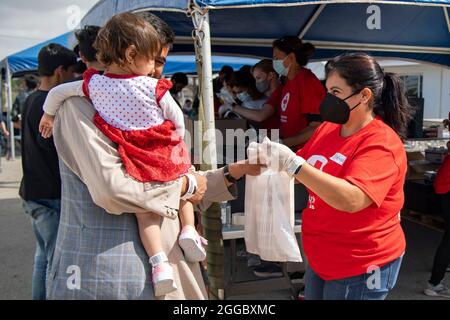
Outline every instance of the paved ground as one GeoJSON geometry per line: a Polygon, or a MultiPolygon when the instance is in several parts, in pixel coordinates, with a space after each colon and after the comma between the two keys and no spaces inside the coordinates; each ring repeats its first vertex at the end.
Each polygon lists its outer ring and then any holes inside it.
{"type": "MultiPolygon", "coordinates": [[[[18,194],[18,190],[21,177],[20,159],[12,162],[2,159],[3,171],[0,176],[0,299],[31,299],[31,279],[34,249],[35,249],[34,239],[28,219],[23,212],[18,194]]],[[[428,278],[435,249],[439,242],[442,233],[404,220],[403,224],[407,239],[408,246],[404,261],[396,288],[391,293],[388,299],[430,299],[421,293],[428,278]]],[[[229,297],[236,299],[256,299],[260,300],[277,299],[289,299],[289,291],[283,290],[274,292],[235,297],[229,297]]],[[[251,271],[247,269],[242,261],[242,277],[252,277],[251,271]]],[[[447,276],[447,283],[450,283],[450,276],[447,276]]]]}
{"type": "Polygon", "coordinates": [[[21,205],[21,201],[18,195],[18,191],[22,174],[20,160],[13,161],[6,161],[3,157],[2,162],[2,173],[0,173],[0,277],[0,299],[31,299],[31,279],[33,267],[33,259],[35,247],[34,236],[31,230],[31,226],[27,217],[23,212],[21,205]]]}

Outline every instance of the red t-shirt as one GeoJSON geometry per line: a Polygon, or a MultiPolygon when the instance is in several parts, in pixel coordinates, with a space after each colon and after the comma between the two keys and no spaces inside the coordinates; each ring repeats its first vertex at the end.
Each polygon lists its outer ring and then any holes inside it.
{"type": "Polygon", "coordinates": [[[368,272],[369,266],[377,266],[381,267],[398,258],[404,253],[406,244],[400,221],[400,211],[404,202],[403,188],[407,166],[406,153],[402,142],[398,135],[378,117],[357,133],[345,138],[340,136],[341,125],[325,122],[315,131],[313,136],[297,154],[307,160],[309,164],[333,176],[344,179],[357,186],[373,200],[373,204],[367,208],[356,213],[349,213],[337,210],[327,204],[309,189],[309,202],[302,215],[302,238],[305,252],[312,269],[324,280],[335,280],[360,275],[368,272]]]}
{"type": "Polygon", "coordinates": [[[285,139],[296,135],[302,130],[308,126],[307,114],[320,114],[319,107],[326,94],[325,89],[320,81],[309,69],[301,68],[299,72],[294,79],[288,80],[284,86],[280,86],[272,95],[267,102],[276,109],[280,117],[280,136],[285,139]]]}
{"type": "Polygon", "coordinates": [[[447,155],[445,158],[443,163],[441,167],[439,168],[434,185],[435,190],[436,194],[445,194],[449,192],[450,190],[450,155],[447,155]]]}

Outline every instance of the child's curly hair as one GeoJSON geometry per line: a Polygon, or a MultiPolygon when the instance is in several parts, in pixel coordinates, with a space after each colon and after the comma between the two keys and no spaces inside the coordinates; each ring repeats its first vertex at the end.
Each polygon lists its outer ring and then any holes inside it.
{"type": "Polygon", "coordinates": [[[101,28],[95,41],[94,46],[97,51],[97,60],[106,66],[108,66],[114,63],[122,66],[127,63],[125,55],[126,50],[129,46],[134,45],[138,54],[153,59],[160,55],[162,47],[159,36],[151,24],[141,17],[130,13],[122,13],[114,16],[101,28]]]}

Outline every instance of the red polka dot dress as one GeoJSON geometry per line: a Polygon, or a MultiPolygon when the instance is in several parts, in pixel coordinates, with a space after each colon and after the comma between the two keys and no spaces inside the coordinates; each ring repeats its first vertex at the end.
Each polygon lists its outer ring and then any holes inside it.
{"type": "Polygon", "coordinates": [[[182,111],[173,99],[168,91],[173,84],[169,81],[164,79],[160,80],[145,76],[105,74],[100,74],[94,69],[88,69],[84,74],[82,88],[84,95],[91,100],[97,112],[94,117],[94,123],[102,133],[118,145],[118,151],[127,173],[135,179],[141,182],[166,182],[175,180],[181,175],[187,172],[191,165],[188,150],[183,140],[184,132],[184,119],[182,111]]]}

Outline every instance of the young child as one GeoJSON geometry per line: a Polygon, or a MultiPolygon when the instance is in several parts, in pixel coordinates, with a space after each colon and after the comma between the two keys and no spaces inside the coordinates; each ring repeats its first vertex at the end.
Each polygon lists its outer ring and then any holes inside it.
{"type": "MultiPolygon", "coordinates": [[[[106,66],[104,75],[91,68],[84,73],[84,80],[61,85],[50,91],[44,105],[45,113],[41,120],[39,129],[43,137],[49,137],[53,126],[54,116],[64,100],[72,96],[85,96],[90,99],[97,111],[93,121],[102,133],[118,144],[118,150],[128,175],[141,182],[170,182],[187,173],[191,165],[187,148],[183,141],[184,133],[184,119],[182,111],[170,94],[171,82],[164,79],[160,80],[149,77],[154,71],[154,58],[159,55],[161,48],[158,35],[151,25],[142,18],[129,13],[124,13],[113,16],[100,31],[94,45],[98,52],[98,60],[106,66]]],[[[152,279],[156,296],[164,295],[177,289],[173,275],[173,270],[168,261],[166,253],[162,250],[160,226],[161,218],[157,213],[136,213],[140,236],[152,266],[152,279]]],[[[206,244],[206,240],[200,237],[194,226],[194,212],[192,204],[181,200],[179,213],[182,229],[179,238],[179,245],[183,250],[187,261],[194,262],[202,261],[207,257],[202,244],[206,244]]]]}

